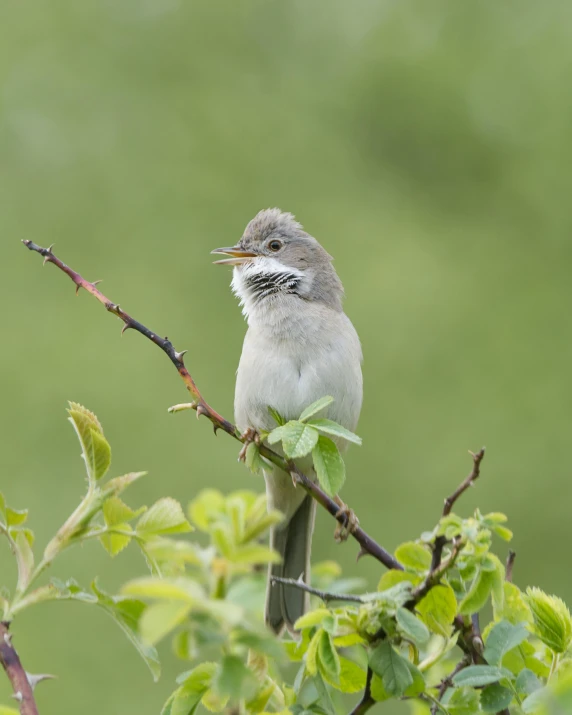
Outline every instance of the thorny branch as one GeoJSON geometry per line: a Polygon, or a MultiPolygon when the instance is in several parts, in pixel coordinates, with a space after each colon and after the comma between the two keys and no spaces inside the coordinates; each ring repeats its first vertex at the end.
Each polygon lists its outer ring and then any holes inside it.
{"type": "MultiPolygon", "coordinates": [[[[219,428],[241,443],[246,443],[250,437],[241,434],[237,427],[214,410],[205,400],[184,363],[184,356],[187,351],[177,352],[168,338],[161,338],[106,297],[97,287],[99,281],[89,282],[54,255],[51,247],[43,248],[28,240],[24,240],[25,247],[44,256],[44,263],[52,263],[69,276],[76,286],[76,295],[82,287],[93,296],[123,322],[122,334],[129,328],[140,333],[159,347],[169,358],[177,370],[192,398],[191,406],[197,413],[197,417],[206,416],[213,424],[215,435],[219,428]]],[[[337,502],[329,497],[320,487],[299,470],[292,460],[285,459],[264,444],[259,444],[259,451],[262,456],[291,475],[295,484],[304,489],[344,527],[348,527],[347,510],[342,510],[337,502]]],[[[453,541],[448,559],[442,561],[443,550],[448,540],[442,535],[435,542],[430,572],[425,579],[413,592],[408,607],[412,608],[436,585],[454,564],[463,546],[462,539],[453,541]]],[[[482,655],[482,642],[478,621],[474,618],[470,623],[458,615],[453,626],[460,632],[459,645],[467,655],[453,673],[441,683],[438,695],[439,702],[455,674],[469,663],[484,662],[482,655]]],[[[356,525],[348,530],[361,547],[358,556],[371,555],[389,569],[403,570],[403,566],[360,527],[356,525]]],[[[472,453],[473,467],[470,473],[454,492],[445,500],[442,515],[447,517],[457,500],[474,482],[479,476],[481,463],[485,454],[484,448],[475,454],[472,453]]],[[[364,602],[359,596],[328,593],[313,588],[299,581],[274,577],[274,581],[304,590],[321,598],[326,602],[336,600],[364,602]]],[[[363,715],[376,703],[371,694],[372,671],[368,668],[365,691],[362,698],[350,715],[363,715]]],[[[21,715],[34,715],[38,712],[34,704],[32,690],[20,665],[31,699],[31,709],[25,709],[23,694],[21,715]]],[[[511,553],[507,566],[507,578],[509,581],[515,555],[511,553]]],[[[17,688],[13,677],[8,673],[16,692],[24,693],[25,688],[17,688]]],[[[0,657],[7,672],[6,661],[2,653],[0,657]]]]}
{"type": "Polygon", "coordinates": [[[439,709],[439,704],[444,696],[448,688],[453,686],[452,682],[455,675],[471,663],[467,656],[459,662],[451,673],[442,680],[438,688],[437,702],[434,703],[431,709],[431,715],[436,715],[439,709]]]}
{"type": "Polygon", "coordinates": [[[271,575],[270,577],[272,584],[276,583],[280,583],[290,587],[296,588],[303,591],[316,596],[326,603],[332,601],[340,601],[360,603],[362,604],[366,602],[362,597],[351,594],[337,594],[332,592],[328,592],[313,588],[301,580],[297,580],[288,578],[283,578],[271,575]]]}
{"type": "MultiPolygon", "coordinates": [[[[445,499],[442,515],[444,517],[449,515],[456,501],[474,482],[480,476],[480,466],[485,454],[485,448],[482,448],[479,452],[475,453],[470,452],[473,459],[473,467],[470,473],[454,492],[445,499]]],[[[435,542],[431,567],[432,571],[439,567],[441,561],[443,549],[448,540],[443,536],[439,536],[435,542]]]]}
{"type": "Polygon", "coordinates": [[[516,553],[514,551],[510,550],[507,557],[506,564],[506,575],[505,577],[507,582],[512,582],[514,562],[516,557],[516,553]]]}
{"type": "MultiPolygon", "coordinates": [[[[246,439],[234,425],[223,417],[210,406],[203,397],[184,363],[184,356],[187,351],[177,352],[168,338],[163,338],[132,317],[117,304],[107,298],[97,287],[97,282],[89,282],[55,256],[51,247],[43,248],[29,240],[23,240],[24,245],[31,251],[38,253],[44,257],[44,263],[52,263],[69,276],[76,286],[76,295],[82,287],[106,307],[108,311],[116,316],[124,323],[122,333],[131,328],[140,333],[157,345],[169,358],[183,380],[193,400],[192,405],[198,416],[205,415],[212,423],[216,432],[219,428],[243,444],[246,439]]],[[[343,526],[346,526],[347,517],[336,502],[332,499],[315,483],[298,469],[292,461],[285,459],[262,443],[259,449],[262,456],[291,475],[295,483],[305,490],[343,526]]],[[[361,551],[371,555],[388,568],[403,570],[401,564],[360,527],[356,526],[350,533],[360,545],[361,551]]]]}
{"type": "Polygon", "coordinates": [[[362,698],[355,708],[351,711],[350,715],[363,715],[377,703],[372,696],[371,691],[371,685],[373,677],[373,671],[368,666],[367,672],[365,688],[362,698]]]}
{"type": "Polygon", "coordinates": [[[18,701],[21,715],[38,715],[38,710],[35,701],[32,686],[28,678],[28,676],[21,663],[18,655],[12,644],[12,637],[9,631],[9,624],[3,621],[0,625],[0,662],[6,673],[9,679],[13,689],[15,699],[18,701]]]}

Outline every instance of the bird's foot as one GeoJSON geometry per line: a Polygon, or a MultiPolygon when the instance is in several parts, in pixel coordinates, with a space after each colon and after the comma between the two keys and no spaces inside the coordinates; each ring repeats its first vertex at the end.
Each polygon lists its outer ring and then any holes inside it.
{"type": "Polygon", "coordinates": [[[244,462],[246,458],[246,453],[248,448],[251,443],[255,443],[258,447],[261,442],[261,437],[257,430],[253,428],[248,428],[241,436],[241,441],[243,441],[243,446],[239,454],[238,460],[244,462]]]}
{"type": "Polygon", "coordinates": [[[334,500],[340,508],[336,514],[336,520],[344,516],[344,523],[339,522],[336,528],[334,535],[335,540],[339,543],[347,540],[350,534],[354,533],[359,525],[359,520],[353,510],[341,500],[339,496],[335,496],[334,500]]]}

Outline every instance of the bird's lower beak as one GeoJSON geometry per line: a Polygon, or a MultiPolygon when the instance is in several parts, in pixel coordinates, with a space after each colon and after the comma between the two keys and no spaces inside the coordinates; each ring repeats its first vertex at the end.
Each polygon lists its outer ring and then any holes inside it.
{"type": "Polygon", "coordinates": [[[215,254],[231,255],[231,258],[215,261],[214,264],[219,265],[240,265],[248,262],[257,256],[257,254],[252,252],[243,250],[238,246],[233,247],[223,248],[217,248],[210,253],[215,254]]]}

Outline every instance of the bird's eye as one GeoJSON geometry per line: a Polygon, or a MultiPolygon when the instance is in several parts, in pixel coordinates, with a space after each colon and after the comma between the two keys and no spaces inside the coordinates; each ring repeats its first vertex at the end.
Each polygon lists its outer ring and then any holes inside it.
{"type": "Polygon", "coordinates": [[[279,251],[282,247],[282,242],[278,240],[273,240],[268,243],[268,247],[271,251],[275,252],[279,251]]]}

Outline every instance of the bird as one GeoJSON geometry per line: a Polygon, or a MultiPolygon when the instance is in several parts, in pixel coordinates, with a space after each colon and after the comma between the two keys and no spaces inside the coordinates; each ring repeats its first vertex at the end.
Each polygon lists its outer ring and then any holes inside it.
{"type": "MultiPolygon", "coordinates": [[[[314,237],[307,233],[293,215],[276,208],[261,210],[249,223],[236,246],[215,249],[212,253],[230,256],[214,263],[233,266],[232,289],[239,301],[248,325],[237,373],[235,396],[235,421],[241,432],[271,430],[277,426],[269,408],[273,408],[285,420],[297,419],[304,409],[322,397],[329,396],[335,398],[324,415],[352,431],[356,429],[363,399],[362,349],[356,330],[343,309],[344,288],[332,263],[333,258],[314,237]]],[[[264,472],[269,509],[278,509],[285,520],[271,529],[270,546],[281,556],[281,562],[269,566],[264,622],[278,635],[286,628],[295,635],[294,623],[308,610],[308,593],[272,580],[275,576],[309,582],[311,546],[316,507],[314,499],[294,484],[291,477],[281,469],[269,466],[264,472]]],[[[310,454],[295,463],[306,475],[317,481],[310,454]]]]}

